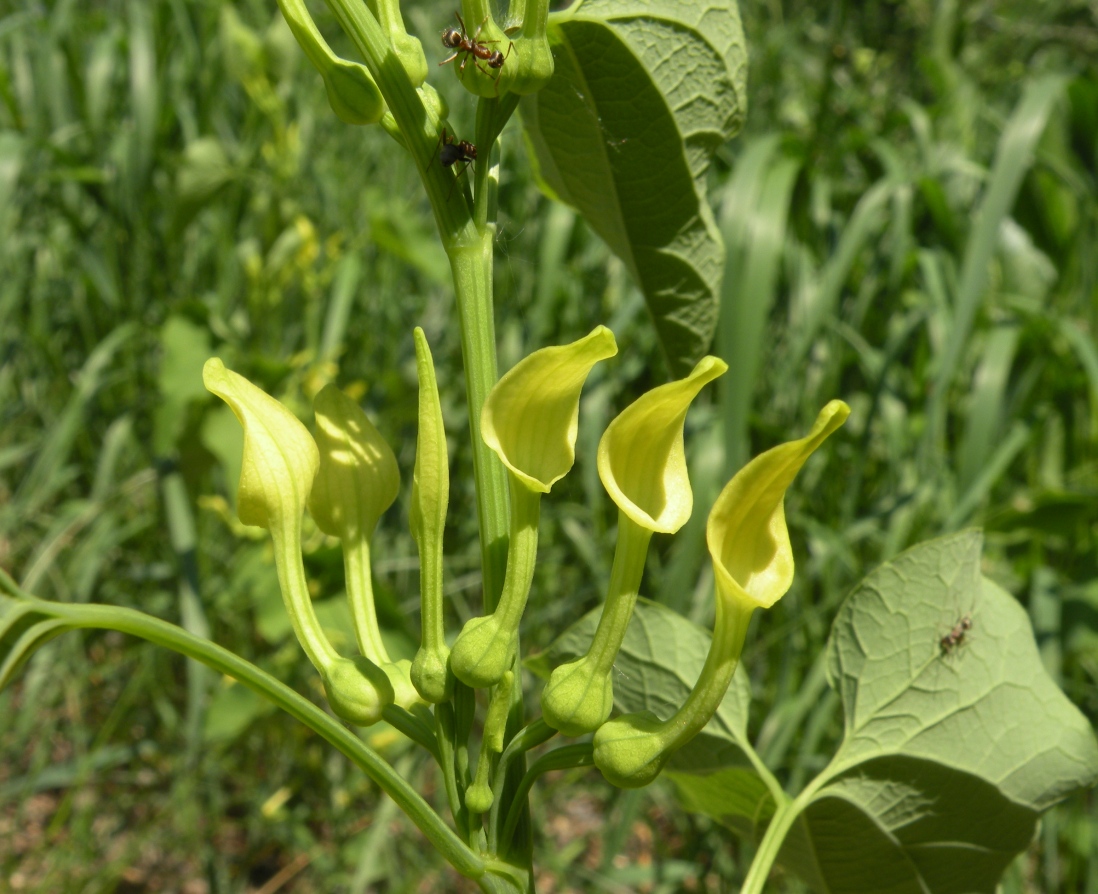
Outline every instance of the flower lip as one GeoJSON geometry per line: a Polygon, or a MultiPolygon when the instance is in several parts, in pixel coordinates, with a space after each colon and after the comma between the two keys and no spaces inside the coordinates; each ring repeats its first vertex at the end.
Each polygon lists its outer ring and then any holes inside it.
{"type": "Polygon", "coordinates": [[[721,492],[710,513],[707,526],[707,540],[719,593],[724,598],[734,599],[751,607],[769,608],[786,593],[793,579],[793,559],[784,510],[784,494],[805,462],[828,437],[844,423],[850,412],[849,405],[834,399],[822,409],[808,435],[801,439],[781,444],[754,458],[737,473],[721,492]]]}
{"type": "Polygon", "coordinates": [[[615,355],[617,348],[613,333],[606,326],[599,326],[586,336],[571,344],[540,349],[525,357],[497,382],[485,403],[482,413],[482,436],[485,442],[520,481],[534,492],[548,493],[554,483],[566,474],[574,464],[580,391],[594,364],[615,355]]]}
{"type": "Polygon", "coordinates": [[[227,368],[219,358],[210,358],[203,367],[203,381],[207,389],[229,405],[244,430],[243,460],[238,491],[238,515],[242,523],[265,528],[300,517],[319,465],[319,456],[316,444],[306,428],[290,410],[242,376],[227,368]]]}
{"type": "Polygon", "coordinates": [[[684,378],[652,389],[624,410],[611,422],[599,443],[597,463],[601,480],[608,493],[624,514],[643,528],[657,533],[676,533],[686,522],[692,513],[693,499],[685,457],[683,427],[687,412],[693,400],[704,386],[724,373],[728,367],[724,361],[711,355],[700,360],[691,373],[684,378]]]}

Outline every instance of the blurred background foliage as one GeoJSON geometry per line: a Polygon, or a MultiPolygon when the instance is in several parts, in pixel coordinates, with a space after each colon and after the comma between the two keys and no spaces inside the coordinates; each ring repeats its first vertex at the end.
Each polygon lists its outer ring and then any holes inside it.
{"type": "MultiPolygon", "coordinates": [[[[870,568],[917,541],[972,524],[987,529],[987,570],[1028,607],[1048,669],[1091,719],[1098,718],[1098,15],[1087,0],[829,0],[743,0],[751,58],[749,115],[744,133],[721,153],[710,176],[729,253],[717,349],[733,369],[687,425],[696,515],[678,537],[654,545],[644,590],[703,624],[711,619],[703,521],[718,487],[749,455],[802,432],[826,400],[841,396],[854,408],[850,423],[807,468],[786,502],[799,566],[793,591],[757,624],[745,655],[755,689],[753,728],[763,757],[796,787],[825,764],[841,730],[837,698],[826,686],[821,650],[839,601],[870,568]]],[[[454,630],[478,608],[479,570],[458,338],[445,262],[411,163],[382,131],[339,124],[273,5],[255,0],[51,0],[0,7],[0,563],[40,596],[135,606],[209,635],[317,698],[320,688],[289,633],[265,540],[234,521],[240,430],[200,387],[200,364],[214,353],[307,416],[310,398],[331,380],[360,400],[396,451],[406,482],[375,538],[377,594],[392,653],[410,656],[417,632],[417,564],[406,521],[417,413],[412,326],[423,325],[435,353],[454,467],[446,576],[454,630]]],[[[242,689],[157,649],[109,633],[57,639],[0,698],[0,877],[8,890],[54,892],[463,891],[392,806],[340,757],[242,689]]],[[[572,212],[539,196],[514,131],[504,142],[496,288],[501,369],[536,347],[573,339],[603,321],[617,333],[622,354],[591,377],[582,408],[578,467],[546,504],[538,575],[525,624],[528,651],[536,651],[599,599],[609,572],[615,518],[593,465],[596,441],[612,415],[662,375],[642,301],[620,264],[572,212]]],[[[736,891],[751,845],[676,806],[670,786],[620,794],[584,770],[555,776],[535,796],[540,891],[736,891]]],[[[1056,809],[1004,880],[1005,892],[1098,892],[1098,802],[1091,792],[1056,809]]],[[[325,626],[346,638],[339,548],[314,530],[308,535],[306,564],[325,626]]],[[[437,777],[396,732],[379,726],[363,734],[437,801],[437,777]]],[[[438,62],[453,3],[407,3],[406,21],[438,62]]],[[[454,130],[470,133],[474,106],[445,69],[431,77],[449,97],[454,130]]],[[[330,18],[319,20],[346,54],[330,18]]]]}

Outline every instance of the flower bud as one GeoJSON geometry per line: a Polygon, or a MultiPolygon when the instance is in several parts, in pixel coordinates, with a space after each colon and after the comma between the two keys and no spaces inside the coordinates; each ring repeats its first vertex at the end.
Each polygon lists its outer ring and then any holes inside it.
{"type": "Polygon", "coordinates": [[[438,703],[447,699],[452,688],[452,676],[449,669],[449,649],[445,641],[443,586],[443,539],[449,495],[449,472],[447,446],[433,361],[423,330],[417,327],[414,332],[419,383],[419,424],[411,506],[411,527],[420,557],[421,644],[412,664],[411,679],[419,693],[430,703],[438,703]]]}

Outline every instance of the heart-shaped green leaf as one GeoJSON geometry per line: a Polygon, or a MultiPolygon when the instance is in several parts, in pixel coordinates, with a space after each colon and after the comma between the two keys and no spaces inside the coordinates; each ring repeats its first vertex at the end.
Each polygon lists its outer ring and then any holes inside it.
{"type": "MultiPolygon", "coordinates": [[[[981,533],[969,530],[917,546],[870,574],[843,604],[828,644],[829,678],[841,696],[845,718],[845,738],[831,763],[795,802],[801,809],[778,858],[817,890],[841,894],[868,891],[931,894],[993,890],[1006,865],[1030,842],[1040,813],[1069,794],[1098,780],[1098,743],[1084,715],[1072,705],[1043,669],[1026,612],[1007,592],[980,574],[981,533]]],[[[700,809],[720,818],[720,804],[710,799],[700,809]]]]}
{"type": "Polygon", "coordinates": [[[714,331],[724,249],[705,196],[704,179],[712,154],[739,129],[746,105],[746,48],[735,0],[682,0],[582,0],[550,18],[549,33],[556,69],[549,85],[521,102],[527,141],[545,192],[577,208],[627,267],[644,294],[674,375],[684,376],[707,350],[714,331]]]}

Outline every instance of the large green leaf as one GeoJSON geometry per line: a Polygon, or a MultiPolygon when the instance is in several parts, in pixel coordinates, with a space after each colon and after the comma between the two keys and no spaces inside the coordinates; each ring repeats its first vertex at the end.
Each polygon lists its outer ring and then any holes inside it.
{"type": "Polygon", "coordinates": [[[1005,866],[1030,842],[1040,813],[1065,796],[1098,780],[1098,743],[1085,717],[1066,698],[1043,669],[1025,610],[1006,592],[980,574],[981,533],[968,531],[915,547],[868,576],[842,605],[828,645],[829,677],[842,698],[846,735],[831,764],[794,803],[801,812],[778,858],[816,889],[834,894],[874,891],[943,894],[993,890],[1005,866]]]}
{"type": "Polygon", "coordinates": [[[551,16],[549,33],[556,69],[551,84],[521,102],[529,149],[545,192],[577,208],[627,267],[644,294],[674,375],[684,375],[706,351],[714,333],[724,252],[720,236],[706,201],[704,179],[712,154],[739,129],[746,101],[746,49],[735,0],[585,0],[551,16]]]}

